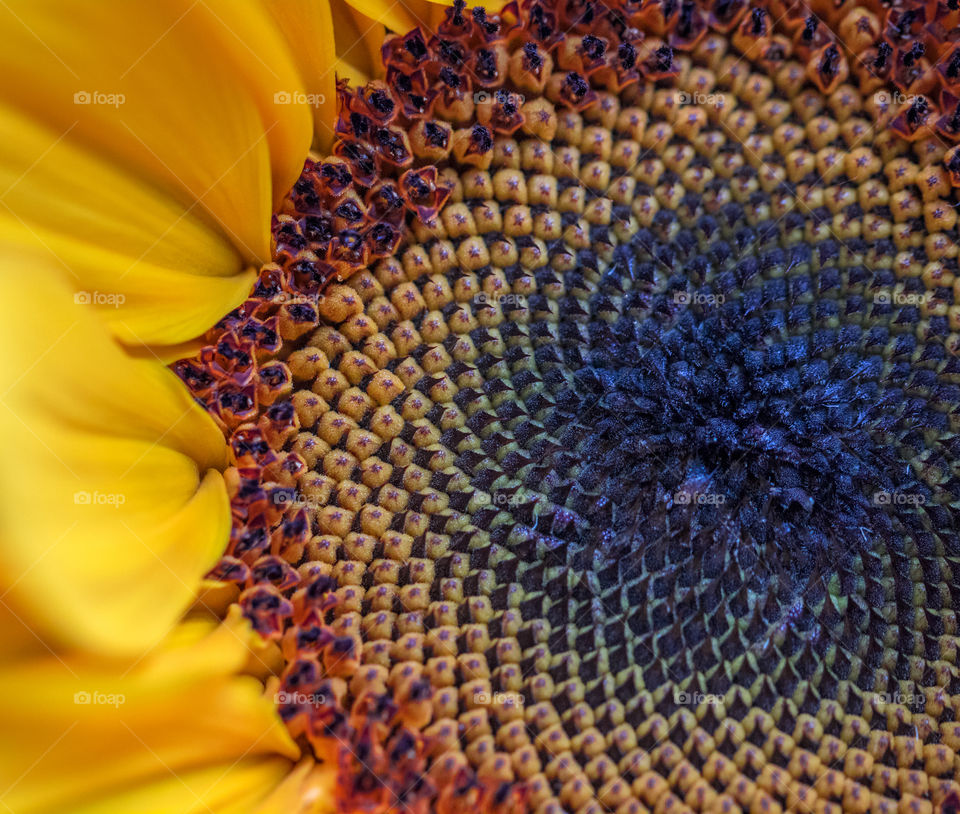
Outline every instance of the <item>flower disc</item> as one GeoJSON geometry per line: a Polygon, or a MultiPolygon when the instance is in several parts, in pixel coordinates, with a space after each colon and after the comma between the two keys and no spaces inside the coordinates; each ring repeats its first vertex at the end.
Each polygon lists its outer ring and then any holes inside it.
{"type": "Polygon", "coordinates": [[[847,6],[821,15],[739,3],[662,3],[641,7],[526,3],[493,17],[455,5],[437,32],[390,36],[383,48],[387,80],[354,90],[342,84],[335,156],[308,162],[275,225],[276,253],[247,303],[220,323],[200,357],[176,369],[231,435],[234,533],[214,577],[235,584],[245,613],[285,656],[277,699],[292,733],[338,764],[343,809],[593,811],[926,811],[955,799],[958,677],[956,599],[960,311],[955,303],[957,156],[927,87],[910,69],[900,13],[847,6]]]}

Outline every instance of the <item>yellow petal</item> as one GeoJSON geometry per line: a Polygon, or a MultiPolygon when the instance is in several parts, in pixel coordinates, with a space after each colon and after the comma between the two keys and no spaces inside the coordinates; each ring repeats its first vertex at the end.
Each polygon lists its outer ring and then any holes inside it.
{"type": "Polygon", "coordinates": [[[328,3],[314,0],[262,0],[285,38],[288,42],[307,93],[314,122],[314,146],[325,154],[332,146],[337,110],[334,35],[333,19],[328,3]]]}
{"type": "MultiPolygon", "coordinates": [[[[0,5],[0,29],[5,43],[0,55],[0,94],[8,103],[27,112],[70,140],[87,145],[172,193],[186,206],[194,205],[225,233],[250,264],[269,259],[269,221],[273,204],[281,198],[298,175],[310,141],[311,117],[306,105],[281,103],[303,91],[293,60],[267,11],[253,0],[195,2],[187,0],[141,3],[115,1],[93,3],[80,15],[68,0],[11,0],[0,5]]],[[[56,218],[57,191],[50,190],[50,217],[56,218]]]]}
{"type": "Polygon", "coordinates": [[[345,0],[349,5],[371,21],[382,23],[388,29],[397,33],[405,33],[420,24],[424,24],[426,20],[418,20],[408,9],[407,4],[384,2],[380,0],[345,0]]]}
{"type": "MultiPolygon", "coordinates": [[[[250,814],[258,809],[265,795],[278,788],[283,788],[291,770],[291,761],[283,758],[242,759],[239,763],[219,765],[171,773],[137,785],[130,789],[118,788],[104,797],[93,801],[83,801],[69,808],[70,814],[189,814],[250,814]]],[[[29,810],[59,814],[64,810],[47,806],[29,810]]],[[[297,808],[282,809],[282,814],[296,814],[297,808]]]]}
{"type": "Polygon", "coordinates": [[[4,600],[0,590],[0,630],[3,630],[3,635],[0,639],[0,663],[15,659],[24,658],[49,652],[49,647],[31,627],[29,621],[16,613],[4,600]]]}
{"type": "Polygon", "coordinates": [[[346,9],[361,34],[357,44],[365,49],[369,66],[369,70],[360,82],[355,82],[351,77],[351,86],[356,87],[373,79],[384,79],[385,71],[382,60],[382,45],[387,33],[387,28],[382,21],[372,20],[366,16],[354,6],[348,4],[346,9]]]}
{"type": "MultiPolygon", "coordinates": [[[[452,0],[406,0],[402,3],[393,3],[388,0],[343,0],[369,20],[383,23],[391,32],[403,34],[417,26],[421,26],[426,31],[435,30],[437,26],[444,18],[444,13],[447,8],[453,5],[452,0]]],[[[469,7],[482,6],[490,13],[498,12],[505,4],[504,0],[488,0],[488,2],[471,2],[469,7]]]]}
{"type": "Polygon", "coordinates": [[[333,792],[335,779],[333,768],[316,766],[312,759],[306,758],[291,770],[290,760],[282,758],[263,758],[254,760],[245,760],[233,765],[190,770],[127,790],[120,790],[106,798],[72,809],[71,814],[223,814],[333,814],[336,810],[333,792]]]}
{"type": "Polygon", "coordinates": [[[305,758],[284,780],[256,809],[255,814],[332,814],[336,807],[333,793],[336,781],[336,768],[328,764],[317,765],[311,758],[305,758]]]}
{"type": "Polygon", "coordinates": [[[351,7],[343,0],[331,0],[330,6],[334,27],[336,43],[336,53],[339,63],[349,65],[348,75],[352,83],[361,78],[365,81],[377,75],[379,60],[372,59],[370,49],[366,44],[367,37],[382,34],[383,28],[382,24],[370,21],[361,26],[354,17],[351,7]]]}
{"type": "Polygon", "coordinates": [[[218,468],[225,464],[225,444],[219,429],[170,371],[155,361],[131,360],[110,338],[87,305],[81,303],[43,263],[5,253],[0,258],[0,344],[5,352],[0,374],[0,434],[7,461],[0,471],[0,582],[3,603],[53,641],[111,652],[138,651],[157,642],[189,603],[201,579],[224,549],[230,525],[228,497],[218,468]]]}
{"type": "MultiPolygon", "coordinates": [[[[249,641],[255,636],[247,623],[235,614],[223,624],[196,621],[180,624],[160,646],[132,665],[78,654],[30,660],[0,668],[0,804],[18,814],[76,812],[166,812],[251,811],[285,787],[299,752],[277,715],[272,698],[265,697],[261,683],[238,672],[249,658],[249,641]]],[[[300,769],[295,777],[301,788],[309,770],[300,769]]]]}
{"type": "Polygon", "coordinates": [[[366,57],[362,60],[367,67],[359,67],[343,59],[338,59],[336,66],[336,74],[338,79],[346,79],[354,87],[358,87],[365,84],[374,78],[371,74],[367,72],[369,68],[369,57],[366,57]]]}
{"type": "Polygon", "coordinates": [[[6,190],[0,210],[0,233],[7,239],[40,246],[77,292],[86,297],[118,337],[127,344],[172,345],[201,333],[247,296],[254,276],[252,271],[241,273],[242,260],[229,241],[201,218],[201,210],[184,205],[102,157],[82,147],[19,112],[0,106],[0,189],[6,190]]]}

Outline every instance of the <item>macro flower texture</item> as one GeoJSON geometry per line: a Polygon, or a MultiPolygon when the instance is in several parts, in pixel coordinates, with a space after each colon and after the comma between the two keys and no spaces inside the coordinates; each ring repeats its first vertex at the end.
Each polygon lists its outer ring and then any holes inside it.
{"type": "Polygon", "coordinates": [[[946,0],[515,0],[507,5],[366,0],[0,0],[0,623],[0,811],[12,814],[781,814],[960,812],[960,358],[960,3],[946,0]]]}

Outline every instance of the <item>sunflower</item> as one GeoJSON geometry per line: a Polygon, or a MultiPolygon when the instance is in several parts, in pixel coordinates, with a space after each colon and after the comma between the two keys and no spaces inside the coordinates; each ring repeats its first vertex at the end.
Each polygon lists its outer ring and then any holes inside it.
{"type": "Polygon", "coordinates": [[[3,669],[0,799],[13,811],[305,810],[454,812],[887,811],[960,811],[960,689],[955,602],[960,551],[956,435],[960,398],[957,212],[960,177],[960,13],[955,4],[531,0],[492,10],[451,8],[208,3],[90,10],[79,33],[51,8],[8,8],[4,235],[5,437],[0,611],[12,632],[3,669]]]}

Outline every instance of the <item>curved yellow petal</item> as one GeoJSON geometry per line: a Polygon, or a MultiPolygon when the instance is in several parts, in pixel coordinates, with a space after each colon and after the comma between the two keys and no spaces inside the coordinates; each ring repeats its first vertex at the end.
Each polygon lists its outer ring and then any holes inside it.
{"type": "Polygon", "coordinates": [[[397,33],[405,33],[419,25],[424,25],[427,20],[419,20],[408,8],[406,3],[399,3],[383,2],[383,0],[345,0],[346,3],[371,21],[381,23],[388,29],[397,33]]]}
{"type": "Polygon", "coordinates": [[[311,758],[305,758],[297,766],[271,794],[255,809],[255,814],[332,814],[336,809],[333,793],[336,781],[336,768],[328,764],[317,765],[311,758]]]}
{"type": "Polygon", "coordinates": [[[365,21],[365,25],[359,23],[352,12],[352,8],[343,0],[331,0],[330,5],[335,34],[338,71],[346,64],[346,75],[354,85],[360,83],[356,80],[366,81],[378,75],[379,60],[373,59],[372,51],[367,44],[367,38],[371,36],[383,36],[383,25],[374,21],[365,21]]]}
{"type": "Polygon", "coordinates": [[[15,110],[0,106],[0,236],[26,244],[39,244],[74,289],[86,297],[120,339],[128,344],[171,345],[201,333],[247,296],[254,277],[252,270],[241,273],[242,260],[227,238],[208,226],[198,208],[186,206],[101,156],[77,144],[15,110]]]}
{"type": "Polygon", "coordinates": [[[105,798],[71,809],[71,814],[223,814],[334,814],[336,807],[333,795],[334,771],[328,767],[318,767],[311,758],[305,758],[291,770],[290,760],[282,758],[262,758],[244,761],[228,766],[217,766],[181,772],[129,790],[121,790],[105,798]]]}
{"type": "MultiPolygon", "coordinates": [[[[244,759],[235,764],[219,765],[167,774],[129,789],[119,788],[102,798],[70,807],[69,814],[192,814],[253,814],[262,803],[264,795],[272,789],[283,788],[291,770],[291,762],[283,758],[244,759]]],[[[62,809],[45,806],[32,811],[61,814],[62,809]]],[[[282,809],[282,814],[296,814],[297,808],[282,809]]]]}
{"type": "MultiPolygon", "coordinates": [[[[300,41],[288,39],[289,30],[278,26],[276,16],[259,0],[204,0],[199,4],[209,15],[202,25],[212,27],[217,33],[217,49],[212,56],[219,61],[231,63],[228,78],[236,90],[237,83],[256,105],[260,115],[264,138],[269,145],[274,210],[278,206],[300,174],[311,142],[316,103],[316,89],[305,83],[315,81],[303,65],[314,65],[298,53],[300,41]]],[[[319,37],[311,45],[312,49],[324,51],[323,44],[330,31],[314,27],[314,20],[306,16],[301,20],[302,34],[309,31],[319,37]]],[[[194,0],[177,0],[185,10],[184,15],[193,12],[194,0]]],[[[335,104],[325,95],[324,105],[335,104]]],[[[270,260],[269,254],[257,258],[270,260]]]]}
{"type": "MultiPolygon", "coordinates": [[[[240,673],[249,656],[249,642],[255,635],[245,621],[235,615],[222,625],[200,620],[182,623],[153,651],[133,664],[74,654],[34,659],[0,668],[0,805],[19,814],[78,812],[168,812],[251,811],[285,788],[300,752],[277,715],[272,698],[265,697],[260,682],[240,673]]],[[[301,788],[307,772],[299,768],[293,776],[301,788]]]]}
{"type": "Polygon", "coordinates": [[[382,62],[382,45],[387,33],[387,27],[380,21],[372,20],[366,16],[354,6],[348,5],[347,10],[361,34],[358,44],[366,50],[370,71],[359,84],[351,79],[351,84],[355,87],[372,79],[383,79],[385,75],[385,69],[382,62]]]}
{"type": "Polygon", "coordinates": [[[336,63],[334,25],[329,3],[312,0],[262,0],[288,42],[306,90],[314,122],[314,146],[325,154],[332,146],[337,108],[335,67],[336,63]]]}
{"type": "MultiPolygon", "coordinates": [[[[370,81],[373,77],[365,68],[356,66],[344,59],[338,59],[336,66],[336,74],[339,79],[346,79],[354,87],[358,87],[365,84],[370,81]]],[[[362,62],[369,67],[369,57],[365,57],[362,62]]]]}
{"type": "Polygon", "coordinates": [[[3,635],[0,639],[0,663],[49,652],[49,647],[32,628],[28,620],[16,613],[10,606],[0,599],[0,630],[3,630],[3,635]]]}
{"type": "MultiPolygon", "coordinates": [[[[453,5],[452,0],[406,0],[402,3],[396,3],[389,0],[340,0],[346,3],[369,20],[381,23],[390,31],[403,34],[419,25],[426,31],[434,30],[444,18],[446,8],[453,5]]],[[[485,2],[471,2],[470,7],[483,6],[490,14],[499,11],[505,4],[504,0],[489,0],[485,2]]],[[[359,23],[361,31],[366,27],[359,23]]]]}
{"type": "MultiPolygon", "coordinates": [[[[254,0],[211,1],[176,0],[148,3],[115,0],[87,5],[80,14],[68,0],[11,0],[0,5],[0,29],[5,37],[0,55],[0,94],[8,103],[27,112],[64,137],[92,147],[177,196],[182,203],[195,206],[227,235],[248,263],[269,260],[269,221],[273,205],[296,179],[310,143],[311,117],[306,105],[295,103],[303,90],[290,53],[266,10],[254,0]]],[[[51,190],[51,215],[55,217],[56,191],[51,190]]]]}
{"type": "Polygon", "coordinates": [[[218,469],[225,464],[225,443],[219,429],[171,372],[156,361],[132,360],[111,340],[88,305],[78,300],[44,263],[4,252],[0,258],[0,341],[5,353],[0,373],[0,436],[8,461],[0,470],[0,601],[52,641],[110,652],[136,652],[158,641],[191,600],[202,576],[223,552],[230,525],[228,497],[218,469]]]}

